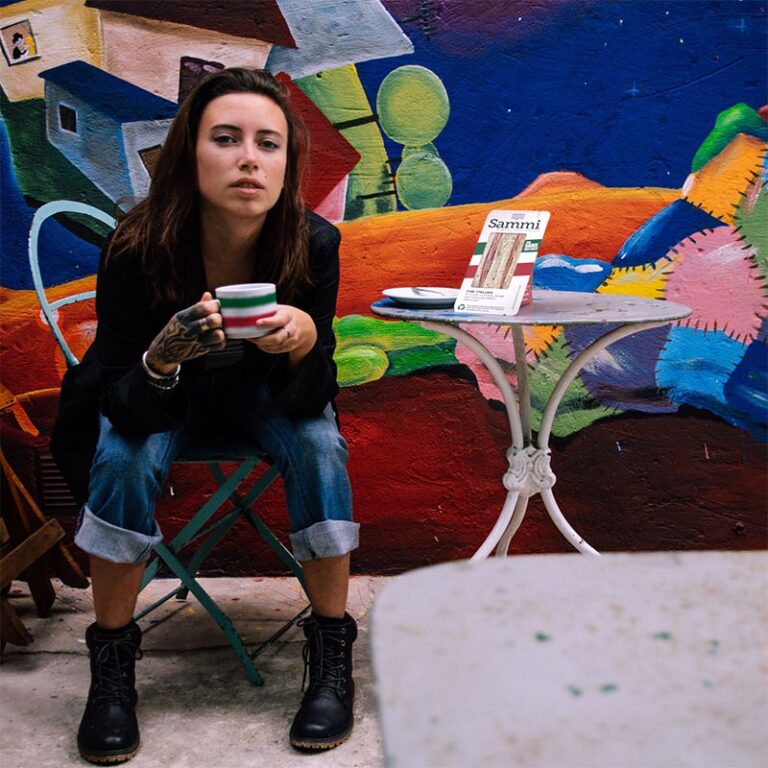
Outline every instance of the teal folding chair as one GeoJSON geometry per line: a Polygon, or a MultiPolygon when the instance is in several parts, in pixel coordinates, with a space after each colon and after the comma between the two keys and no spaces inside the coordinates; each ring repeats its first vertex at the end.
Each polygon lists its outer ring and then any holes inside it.
{"type": "MultiPolygon", "coordinates": [[[[252,505],[280,473],[271,465],[248,491],[242,492],[241,488],[265,458],[264,453],[254,445],[242,441],[206,440],[188,447],[176,463],[205,463],[217,484],[218,488],[168,544],[160,543],[154,549],[154,556],[147,566],[141,588],[147,586],[163,565],[180,580],[179,585],[138,613],[135,618],[140,619],[172,598],[183,600],[191,592],[223,631],[252,683],[262,686],[263,680],[252,660],[310,610],[308,605],[278,632],[253,652],[249,653],[232,623],[198,581],[196,577],[205,559],[239,520],[244,519],[250,523],[282,562],[297,578],[306,592],[306,585],[301,567],[292,554],[275,536],[254,510],[252,505]],[[215,520],[217,512],[228,500],[232,502],[232,509],[215,520]],[[223,463],[237,463],[237,468],[227,476],[222,468],[223,463]]],[[[104,212],[89,205],[72,201],[56,201],[45,204],[37,210],[33,218],[29,238],[29,262],[35,289],[42,312],[65,359],[67,368],[79,364],[59,327],[57,310],[66,305],[95,298],[95,291],[74,294],[53,302],[48,301],[40,269],[38,250],[39,233],[43,224],[49,217],[63,213],[83,214],[94,218],[111,228],[115,228],[116,220],[104,212]]]]}

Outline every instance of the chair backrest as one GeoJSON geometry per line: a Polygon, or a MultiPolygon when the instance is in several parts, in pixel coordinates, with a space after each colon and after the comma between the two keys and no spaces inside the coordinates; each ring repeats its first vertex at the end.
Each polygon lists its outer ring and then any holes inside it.
{"type": "Polygon", "coordinates": [[[42,312],[64,356],[68,367],[76,365],[78,360],[71,350],[59,327],[56,310],[63,306],[95,297],[95,291],[77,293],[52,302],[48,301],[41,272],[38,244],[40,231],[44,222],[53,215],[64,213],[76,213],[90,216],[112,228],[116,227],[116,219],[108,214],[90,205],[73,201],[63,200],[46,203],[37,210],[33,217],[29,235],[28,246],[29,263],[34,286],[42,312]]]}

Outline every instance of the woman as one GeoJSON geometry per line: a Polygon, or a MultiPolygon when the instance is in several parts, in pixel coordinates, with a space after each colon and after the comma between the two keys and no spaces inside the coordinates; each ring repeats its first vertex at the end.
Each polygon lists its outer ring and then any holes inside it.
{"type": "Polygon", "coordinates": [[[142,633],[132,619],[145,562],[162,535],[154,519],[155,501],[175,457],[194,436],[228,429],[261,445],[283,473],[294,554],[302,563],[313,613],[304,625],[311,681],[290,731],[290,742],[299,749],[327,749],[342,743],[352,731],[354,694],[350,647],[356,636],[356,623],[346,612],[350,552],[358,545],[358,526],[352,519],[346,444],[338,432],[331,402],[337,391],[332,324],[338,286],[338,229],[304,209],[300,189],[302,163],[306,151],[305,128],[291,109],[287,90],[265,71],[234,68],[208,75],[180,107],[160,156],[148,197],[124,216],[102,256],[97,279],[97,334],[82,363],[66,375],[51,449],[77,496],[85,500],[74,541],[89,554],[96,620],[86,631],[93,679],[78,736],[79,751],[88,761],[113,763],[130,759],[138,748],[139,732],[135,714],[134,668],[142,633]],[[226,343],[219,306],[213,295],[217,286],[250,282],[276,282],[280,304],[275,314],[258,322],[272,333],[252,340],[226,343]]]}

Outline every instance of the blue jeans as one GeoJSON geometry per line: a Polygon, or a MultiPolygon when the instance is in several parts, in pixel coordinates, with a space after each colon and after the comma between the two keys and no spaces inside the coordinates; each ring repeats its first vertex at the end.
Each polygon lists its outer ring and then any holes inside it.
{"type": "Polygon", "coordinates": [[[188,444],[198,436],[216,430],[254,443],[269,455],[282,474],[291,527],[290,539],[295,558],[302,561],[346,554],[358,546],[359,525],[352,521],[351,491],[346,466],[348,455],[346,442],[338,431],[331,405],[321,414],[312,418],[288,419],[273,403],[264,387],[246,396],[236,390],[216,387],[214,382],[228,376],[219,371],[196,385],[197,402],[187,422],[178,429],[139,437],[120,435],[105,416],[100,416],[100,433],[90,476],[88,500],[81,513],[75,540],[79,547],[90,554],[116,563],[139,563],[148,560],[154,545],[163,539],[154,514],[156,500],[168,476],[172,463],[188,444]],[[211,407],[218,403],[220,407],[211,412],[211,407]]]}

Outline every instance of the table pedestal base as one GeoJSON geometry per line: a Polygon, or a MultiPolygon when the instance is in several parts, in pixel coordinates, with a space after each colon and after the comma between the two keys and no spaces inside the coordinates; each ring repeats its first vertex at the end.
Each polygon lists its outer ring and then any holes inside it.
{"type": "Polygon", "coordinates": [[[535,444],[532,438],[530,411],[530,395],[523,329],[520,325],[512,325],[518,388],[517,395],[497,359],[478,339],[458,326],[445,323],[419,320],[421,326],[452,337],[472,350],[490,373],[504,400],[511,431],[512,445],[507,452],[509,467],[502,480],[508,494],[502,509],[490,533],[471,559],[478,560],[488,557],[495,546],[497,555],[507,555],[512,538],[524,519],[530,497],[540,494],[550,517],[558,529],[574,548],[585,554],[598,557],[600,553],[587,543],[570,525],[556,502],[552,489],[557,479],[550,467],[549,437],[557,409],[568,387],[585,365],[594,357],[615,341],[640,331],[668,324],[668,322],[632,322],[613,329],[591,343],[573,360],[557,382],[546,404],[535,444]]]}
{"type": "Polygon", "coordinates": [[[556,477],[550,468],[550,450],[530,445],[522,449],[511,447],[507,453],[509,468],[503,478],[503,484],[508,493],[502,511],[489,535],[470,560],[480,560],[489,556],[494,547],[497,556],[507,556],[511,541],[523,520],[531,497],[540,494],[551,519],[567,540],[580,552],[595,556],[600,554],[580,536],[567,521],[556,502],[552,489],[556,481],[556,477]]]}

